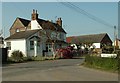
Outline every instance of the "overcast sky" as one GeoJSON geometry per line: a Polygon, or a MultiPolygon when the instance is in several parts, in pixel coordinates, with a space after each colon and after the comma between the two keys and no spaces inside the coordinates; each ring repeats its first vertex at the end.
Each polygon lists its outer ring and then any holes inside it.
{"type": "MultiPolygon", "coordinates": [[[[63,21],[63,27],[67,33],[67,36],[74,36],[90,34],[108,33],[108,34],[112,40],[114,36],[114,29],[111,27],[104,25],[104,24],[91,19],[85,15],[74,10],[75,9],[70,8],[65,5],[62,4],[58,2],[31,2],[33,3],[27,2],[7,2],[2,2],[2,27],[6,28],[5,29],[5,37],[9,36],[9,30],[13,23],[17,17],[21,17],[30,20],[31,18],[32,9],[36,9],[37,10],[39,14],[39,18],[41,18],[47,20],[53,20],[55,23],[56,17],[61,17],[63,21]]],[[[70,2],[81,9],[98,18],[105,21],[106,22],[112,26],[118,26],[118,3],[116,2],[70,2]]],[[[60,0],[56,0],[58,1],[60,0]]]]}

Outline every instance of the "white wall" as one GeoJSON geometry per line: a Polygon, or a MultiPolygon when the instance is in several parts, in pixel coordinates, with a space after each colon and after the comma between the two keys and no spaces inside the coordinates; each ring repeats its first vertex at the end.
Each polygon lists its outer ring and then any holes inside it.
{"type": "MultiPolygon", "coordinates": [[[[26,47],[26,40],[24,39],[21,39],[17,40],[13,40],[9,41],[11,42],[11,50],[9,50],[8,56],[10,57],[12,52],[15,50],[19,50],[23,52],[22,53],[26,56],[27,56],[26,47]]],[[[7,42],[7,41],[6,40],[6,42],[7,42]]]]}
{"type": "Polygon", "coordinates": [[[93,46],[95,46],[95,48],[100,48],[100,43],[93,43],[93,46]]]}
{"type": "Polygon", "coordinates": [[[31,30],[38,29],[42,29],[42,28],[36,20],[32,20],[31,23],[31,30]]]}

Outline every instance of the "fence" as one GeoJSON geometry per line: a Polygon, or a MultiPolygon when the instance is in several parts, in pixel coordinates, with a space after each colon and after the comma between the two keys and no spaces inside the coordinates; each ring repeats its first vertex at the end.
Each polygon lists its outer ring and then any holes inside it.
{"type": "Polygon", "coordinates": [[[0,48],[0,62],[1,64],[7,62],[7,48],[0,48]]]}

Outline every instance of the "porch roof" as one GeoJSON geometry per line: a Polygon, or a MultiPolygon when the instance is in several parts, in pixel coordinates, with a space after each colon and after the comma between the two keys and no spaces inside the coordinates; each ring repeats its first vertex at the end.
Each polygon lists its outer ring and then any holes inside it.
{"type": "Polygon", "coordinates": [[[28,31],[24,31],[18,32],[6,38],[5,40],[18,39],[25,39],[31,36],[40,30],[30,30],[28,31]]]}

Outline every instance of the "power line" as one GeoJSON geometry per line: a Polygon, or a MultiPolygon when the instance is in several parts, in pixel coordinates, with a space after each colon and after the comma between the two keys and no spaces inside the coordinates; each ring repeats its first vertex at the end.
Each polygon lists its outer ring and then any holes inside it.
{"type": "Polygon", "coordinates": [[[65,6],[66,6],[71,9],[74,10],[74,11],[84,15],[93,20],[104,25],[108,27],[113,28],[113,26],[105,21],[89,13],[77,6],[69,2],[61,2],[57,0],[58,2],[65,6]]]}

